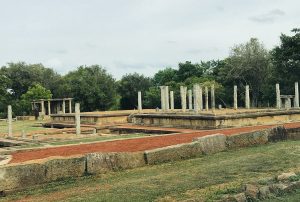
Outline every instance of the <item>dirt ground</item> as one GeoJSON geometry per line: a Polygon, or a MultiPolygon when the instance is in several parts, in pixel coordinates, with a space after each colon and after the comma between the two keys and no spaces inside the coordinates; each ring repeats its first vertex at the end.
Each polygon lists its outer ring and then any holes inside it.
{"type": "MultiPolygon", "coordinates": [[[[64,146],[34,150],[30,151],[20,151],[12,154],[12,159],[9,163],[17,163],[46,158],[53,156],[68,156],[91,153],[94,152],[135,152],[142,151],[174,145],[179,144],[191,142],[195,137],[200,137],[213,134],[220,133],[227,135],[231,135],[246,132],[254,131],[273,127],[274,125],[262,126],[258,126],[226,129],[210,130],[197,131],[178,134],[157,136],[153,137],[138,138],[134,139],[120,140],[106,142],[83,144],[80,145],[64,146]]],[[[290,123],[284,124],[286,128],[291,128],[300,127],[300,122],[295,123],[290,123]]]]}

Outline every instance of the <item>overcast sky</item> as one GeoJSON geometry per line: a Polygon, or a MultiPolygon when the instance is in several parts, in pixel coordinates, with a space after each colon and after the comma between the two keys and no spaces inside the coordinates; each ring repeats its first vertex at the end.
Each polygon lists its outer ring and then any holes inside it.
{"type": "Polygon", "coordinates": [[[221,59],[228,56],[230,48],[235,44],[246,42],[251,37],[257,37],[270,49],[279,44],[279,37],[281,33],[290,34],[291,28],[300,27],[300,0],[294,0],[160,0],[0,0],[0,66],[4,65],[9,62],[43,63],[45,66],[54,68],[59,73],[64,74],[81,65],[101,64],[118,80],[123,74],[136,72],[151,76],[160,69],[170,66],[176,68],[178,63],[187,61],[198,62],[202,60],[221,59]]]}

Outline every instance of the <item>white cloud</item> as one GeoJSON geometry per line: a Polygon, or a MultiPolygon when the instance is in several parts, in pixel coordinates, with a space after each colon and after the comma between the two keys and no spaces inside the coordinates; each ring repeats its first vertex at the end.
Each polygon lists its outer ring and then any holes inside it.
{"type": "Polygon", "coordinates": [[[99,64],[107,68],[108,72],[118,78],[127,73],[138,72],[151,76],[158,70],[170,66],[176,67],[179,62],[189,61],[196,62],[212,59],[221,59],[227,56],[230,48],[235,44],[243,43],[252,37],[256,37],[263,41],[267,48],[271,48],[279,42],[280,33],[288,33],[293,28],[300,25],[298,17],[300,2],[295,0],[280,1],[276,0],[255,0],[251,1],[229,0],[225,1],[221,0],[210,1],[198,0],[128,0],[124,1],[116,0],[107,1],[101,0],[43,0],[31,0],[21,1],[17,0],[1,1],[2,10],[0,14],[0,66],[10,62],[24,61],[28,63],[43,63],[61,73],[65,73],[76,68],[81,65],[99,64]]]}

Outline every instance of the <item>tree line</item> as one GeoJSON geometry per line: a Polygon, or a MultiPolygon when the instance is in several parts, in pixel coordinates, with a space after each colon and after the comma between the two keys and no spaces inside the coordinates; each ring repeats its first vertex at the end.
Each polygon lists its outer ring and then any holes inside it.
{"type": "Polygon", "coordinates": [[[164,85],[168,85],[170,90],[174,90],[175,107],[180,107],[180,98],[179,89],[180,85],[184,85],[191,89],[194,83],[201,83],[202,86],[210,86],[215,83],[216,93],[216,100],[217,104],[221,104],[225,107],[231,107],[233,102],[233,86],[237,84],[240,104],[244,103],[245,85],[250,85],[250,95],[253,107],[263,107],[274,106],[275,100],[275,83],[280,83],[282,92],[286,94],[293,94],[293,83],[300,80],[300,29],[293,29],[291,35],[281,34],[280,39],[280,44],[271,50],[267,50],[263,44],[256,38],[252,38],[246,42],[232,47],[229,56],[222,60],[201,61],[198,63],[193,63],[189,61],[179,63],[177,68],[169,67],[159,71],[152,77],[149,77],[138,73],[126,74],[118,81],[100,65],[85,66],[81,66],[65,75],[61,75],[57,73],[52,69],[46,67],[41,64],[27,64],[24,62],[10,63],[0,68],[0,117],[6,117],[6,107],[9,103],[13,106],[15,115],[27,115],[32,113],[30,103],[33,99],[41,99],[73,97],[75,101],[81,103],[81,110],[85,111],[106,110],[129,109],[137,108],[137,92],[142,91],[144,108],[153,108],[160,107],[160,91],[159,86],[164,85]]]}

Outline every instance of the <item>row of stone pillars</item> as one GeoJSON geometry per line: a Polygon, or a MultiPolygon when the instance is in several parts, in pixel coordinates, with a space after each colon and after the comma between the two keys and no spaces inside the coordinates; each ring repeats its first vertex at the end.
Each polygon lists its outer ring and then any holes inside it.
{"type": "MultiPolygon", "coordinates": [[[[81,134],[80,121],[80,105],[81,104],[77,103],[75,105],[75,121],[76,135],[80,135],[81,134]]],[[[12,106],[10,105],[8,105],[8,111],[7,115],[8,125],[8,137],[13,137],[13,130],[12,123],[13,119],[12,114],[12,106]]],[[[22,134],[26,133],[23,131],[22,131],[22,134]]],[[[21,135],[23,136],[25,135],[21,135]]]]}
{"type": "MultiPolygon", "coordinates": [[[[246,109],[250,109],[250,94],[249,85],[246,85],[245,88],[245,107],[246,109]]],[[[234,94],[233,92],[234,102],[233,107],[234,109],[238,109],[238,96],[237,92],[238,90],[236,85],[234,85],[234,94]]]]}
{"type": "MultiPolygon", "coordinates": [[[[203,91],[202,87],[198,84],[193,85],[193,90],[187,90],[187,87],[183,86],[180,86],[181,104],[182,111],[185,112],[187,111],[187,99],[186,99],[188,96],[188,110],[193,110],[196,112],[201,111],[205,109],[207,112],[209,109],[209,89],[208,87],[204,87],[204,91],[205,99],[203,104],[203,91]],[[204,109],[203,107],[204,104],[204,109]]],[[[163,111],[167,111],[169,110],[168,105],[169,101],[168,97],[168,86],[161,86],[161,106],[163,111]]],[[[212,110],[215,110],[215,86],[211,84],[210,91],[210,97],[211,105],[210,105],[212,110]]],[[[250,100],[249,85],[246,85],[245,98],[245,107],[246,109],[250,109],[250,100]]],[[[237,90],[237,86],[234,86],[234,109],[237,109],[238,107],[237,90]]],[[[170,90],[170,98],[171,110],[175,109],[174,108],[174,92],[170,90]]]]}
{"type": "MultiPolygon", "coordinates": [[[[181,104],[182,111],[185,112],[187,111],[187,96],[188,98],[188,109],[190,110],[194,110],[197,112],[201,110],[203,110],[203,101],[202,94],[203,96],[202,87],[198,84],[193,85],[193,90],[187,90],[187,87],[183,86],[180,86],[181,104]]],[[[161,92],[161,107],[162,111],[165,111],[174,110],[174,91],[170,91],[170,96],[169,93],[169,87],[167,86],[160,86],[161,92]]],[[[211,107],[214,111],[215,107],[215,88],[213,84],[210,91],[211,93],[211,107]]],[[[205,87],[205,110],[209,110],[209,102],[208,91],[209,93],[208,87],[205,87]]]]}

